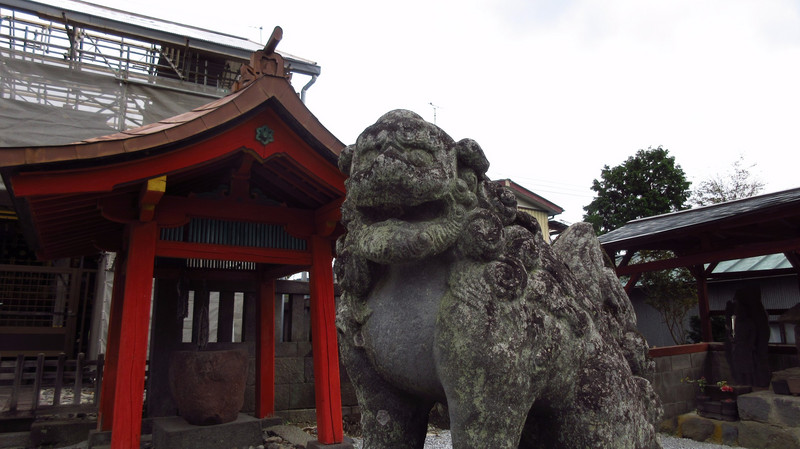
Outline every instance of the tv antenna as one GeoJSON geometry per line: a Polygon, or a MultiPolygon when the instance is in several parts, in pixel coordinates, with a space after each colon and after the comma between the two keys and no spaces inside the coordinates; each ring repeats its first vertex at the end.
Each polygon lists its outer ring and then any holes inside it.
{"type": "Polygon", "coordinates": [[[435,105],[431,102],[429,102],[429,104],[433,109],[433,123],[435,126],[437,119],[437,111],[439,108],[439,106],[435,105]]]}
{"type": "Polygon", "coordinates": [[[249,26],[248,28],[258,29],[259,33],[259,39],[258,43],[263,45],[263,26],[249,26]]]}

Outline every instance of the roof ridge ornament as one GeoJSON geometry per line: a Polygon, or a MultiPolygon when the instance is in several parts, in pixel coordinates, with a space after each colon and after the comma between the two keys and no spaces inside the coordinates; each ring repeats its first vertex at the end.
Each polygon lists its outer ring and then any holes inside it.
{"type": "Polygon", "coordinates": [[[283,32],[281,26],[276,26],[273,31],[264,49],[254,52],[251,56],[249,64],[244,64],[241,66],[239,79],[233,85],[232,92],[238,91],[244,88],[262,76],[270,76],[281,77],[287,79],[291,79],[291,72],[286,71],[283,57],[275,51],[279,42],[282,38],[283,32]]]}

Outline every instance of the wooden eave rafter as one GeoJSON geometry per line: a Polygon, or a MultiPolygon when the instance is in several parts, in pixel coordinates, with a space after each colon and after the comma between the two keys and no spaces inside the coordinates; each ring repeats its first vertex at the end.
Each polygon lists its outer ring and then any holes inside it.
{"type": "MultiPolygon", "coordinates": [[[[774,206],[731,217],[694,226],[660,232],[658,235],[645,235],[602,245],[607,252],[625,251],[625,256],[616,269],[618,275],[630,275],[643,272],[694,266],[705,264],[715,264],[721,261],[739,259],[777,253],[796,254],[800,249],[800,216],[795,205],[789,204],[782,207],[774,206]],[[633,255],[641,250],[671,250],[676,256],[666,260],[629,265],[633,255]]],[[[705,277],[710,276],[710,270],[706,270],[705,277]]]]}
{"type": "Polygon", "coordinates": [[[751,257],[788,251],[800,251],[800,238],[796,238],[772,242],[749,244],[727,249],[699,252],[659,261],[620,266],[615,270],[619,276],[632,274],[691,266],[701,264],[751,257]]]}

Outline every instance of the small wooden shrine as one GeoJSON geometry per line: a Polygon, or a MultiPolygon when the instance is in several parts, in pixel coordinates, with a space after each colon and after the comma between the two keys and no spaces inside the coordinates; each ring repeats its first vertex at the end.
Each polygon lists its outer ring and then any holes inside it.
{"type": "MultiPolygon", "coordinates": [[[[143,127],[67,145],[43,147],[7,148],[0,151],[0,166],[20,215],[31,231],[40,259],[52,259],[112,251],[118,253],[104,377],[99,409],[99,428],[111,431],[112,448],[139,448],[154,271],[158,260],[226,261],[253,264],[256,282],[256,383],[255,413],[259,418],[272,414],[274,401],[274,279],[297,271],[309,271],[318,440],[325,445],[343,441],[332,265],[335,238],[339,232],[340,207],[345,195],[344,176],[337,168],[338,155],[344,145],[322,126],[301,101],[289,81],[282,56],[274,52],[277,40],[273,38],[263,51],[255,52],[234,93],[190,112],[143,127]]],[[[151,359],[151,377],[156,372],[151,359]]]]}

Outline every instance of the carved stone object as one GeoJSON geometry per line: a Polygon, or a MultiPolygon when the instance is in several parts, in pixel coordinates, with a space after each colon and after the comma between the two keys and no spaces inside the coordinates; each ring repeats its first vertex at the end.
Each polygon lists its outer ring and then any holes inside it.
{"type": "Polygon", "coordinates": [[[552,247],[544,241],[534,218],[517,210],[514,193],[487,178],[488,162],[477,143],[467,139],[456,142],[436,126],[405,110],[387,112],[340,155],[340,169],[349,176],[342,220],[348,232],[337,242],[336,272],[343,291],[337,318],[341,356],[356,390],[361,410],[365,449],[423,448],[430,408],[438,402],[448,406],[454,448],[659,448],[654,425],[661,415],[660,401],[645,376],[654,369],[645,340],[636,330],[633,308],[613,271],[605,267],[603,253],[589,224],[576,224],[563,233],[552,247]]]}
{"type": "Polygon", "coordinates": [[[734,295],[733,304],[734,323],[731,350],[731,369],[736,383],[742,385],[749,385],[759,387],[766,387],[770,385],[771,374],[768,357],[768,346],[770,335],[768,315],[761,301],[761,292],[759,286],[748,286],[737,290],[734,295]]]}
{"type": "Polygon", "coordinates": [[[171,392],[179,410],[179,415],[191,424],[201,426],[222,424],[235,421],[243,405],[248,371],[248,355],[245,350],[187,351],[173,351],[170,362],[169,377],[171,392]]]}

